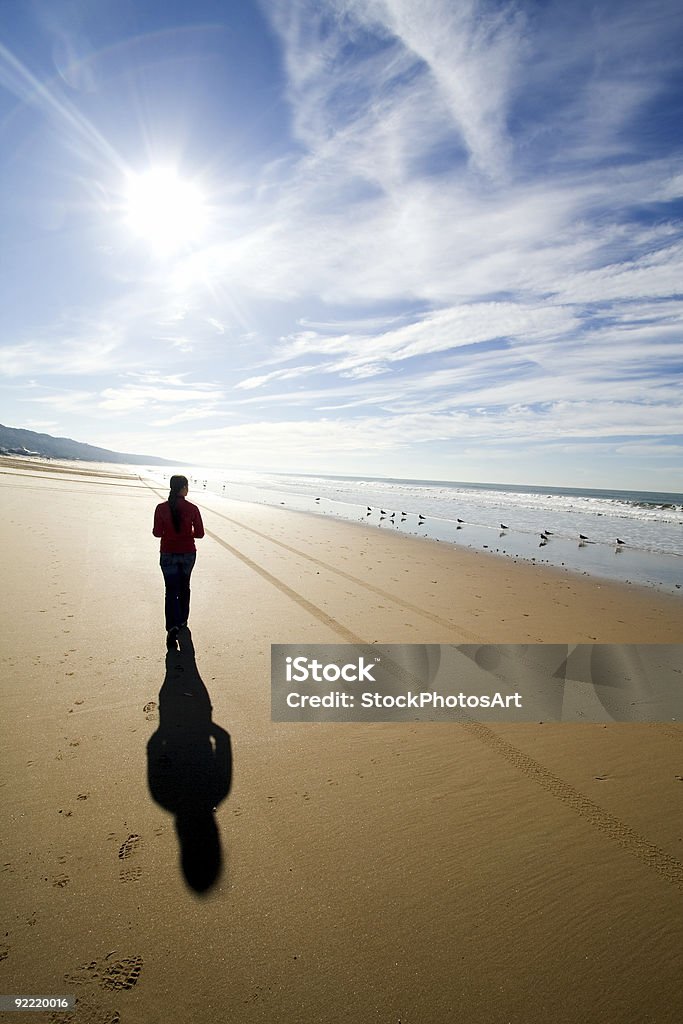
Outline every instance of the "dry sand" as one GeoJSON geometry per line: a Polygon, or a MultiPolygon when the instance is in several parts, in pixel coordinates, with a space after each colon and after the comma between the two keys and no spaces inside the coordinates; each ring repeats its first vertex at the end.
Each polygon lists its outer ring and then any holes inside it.
{"type": "Polygon", "coordinates": [[[636,588],[622,587],[297,513],[195,496],[207,526],[193,578],[191,635],[180,654],[165,656],[162,583],[151,520],[158,493],[111,467],[105,472],[1,460],[0,491],[4,560],[2,595],[3,899],[6,910],[0,941],[0,992],[78,995],[78,1012],[41,1018],[85,1024],[308,1022],[362,1024],[679,1022],[683,1015],[683,828],[683,727],[676,725],[545,726],[373,725],[276,725],[270,722],[270,644],[362,642],[680,642],[683,601],[636,588]]]}

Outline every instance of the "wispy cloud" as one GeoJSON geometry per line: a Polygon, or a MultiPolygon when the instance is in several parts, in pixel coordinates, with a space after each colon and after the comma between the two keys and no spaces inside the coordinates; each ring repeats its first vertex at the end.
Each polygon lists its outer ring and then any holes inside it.
{"type": "Polygon", "coordinates": [[[156,385],[149,384],[131,383],[115,388],[106,388],[101,392],[99,404],[101,408],[118,412],[126,412],[138,409],[150,409],[155,410],[163,407],[176,406],[183,403],[198,403],[209,404],[214,408],[224,397],[223,390],[211,384],[201,384],[185,385],[175,382],[169,385],[160,384],[156,385]]]}
{"type": "Polygon", "coordinates": [[[61,336],[58,345],[49,342],[47,338],[3,346],[3,357],[0,363],[0,373],[15,378],[44,374],[68,377],[94,374],[118,366],[123,366],[118,353],[120,339],[116,327],[94,324],[83,328],[85,336],[78,338],[61,336]]]}
{"type": "Polygon", "coordinates": [[[314,365],[300,365],[293,368],[276,370],[265,374],[253,376],[237,382],[234,387],[239,390],[253,390],[274,381],[292,380],[307,375],[319,369],[314,365]]]}

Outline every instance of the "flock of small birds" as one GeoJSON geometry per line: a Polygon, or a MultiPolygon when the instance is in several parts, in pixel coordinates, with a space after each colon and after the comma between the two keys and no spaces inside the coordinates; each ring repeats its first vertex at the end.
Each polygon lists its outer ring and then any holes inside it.
{"type": "MultiPolygon", "coordinates": [[[[402,523],[407,521],[409,513],[402,511],[398,513],[394,511],[390,512],[386,510],[382,509],[377,510],[370,506],[366,506],[366,517],[372,515],[374,511],[379,511],[380,522],[388,519],[395,522],[398,514],[402,518],[398,521],[402,523]]],[[[545,529],[539,535],[541,540],[540,547],[548,542],[553,535],[553,531],[545,529]]],[[[581,547],[587,542],[592,543],[589,537],[579,532],[578,537],[581,547]]],[[[467,523],[462,518],[456,518],[456,529],[461,529],[467,523]]],[[[426,523],[426,517],[422,514],[417,514],[417,520],[420,525],[426,523]]],[[[623,539],[616,537],[616,544],[618,548],[624,546],[626,542],[623,539]]],[[[501,531],[507,531],[511,528],[507,524],[499,523],[501,531]]],[[[321,498],[317,497],[315,502],[320,502],[321,498]]]]}
{"type": "MultiPolygon", "coordinates": [[[[406,522],[410,513],[403,511],[397,512],[395,511],[389,512],[383,509],[375,510],[371,506],[367,506],[366,517],[371,516],[373,512],[378,511],[380,522],[388,519],[394,522],[396,521],[397,516],[400,516],[399,522],[401,523],[406,522]]],[[[421,514],[416,514],[417,516],[418,523],[424,523],[425,519],[425,516],[421,514]]]]}
{"type": "MultiPolygon", "coordinates": [[[[380,520],[388,519],[396,522],[396,516],[400,515],[400,524],[407,521],[409,513],[402,511],[398,513],[394,511],[390,512],[379,508],[380,520]]],[[[540,546],[546,544],[554,532],[546,529],[540,532],[540,546]]],[[[587,535],[579,533],[578,537],[581,547],[587,542],[593,543],[587,535]]],[[[467,523],[462,518],[456,518],[456,529],[461,529],[467,523]]],[[[418,524],[423,525],[426,521],[426,517],[422,514],[417,514],[418,524]]],[[[617,549],[625,546],[626,541],[617,537],[616,542],[617,549]]],[[[366,516],[370,516],[375,510],[372,506],[367,506],[366,516]]],[[[500,529],[506,531],[511,528],[507,525],[500,522],[500,529]]],[[[319,496],[314,499],[316,503],[321,502],[322,498],[319,496]]],[[[207,486],[207,481],[203,480],[202,485],[204,490],[207,486]]],[[[195,484],[199,482],[193,476],[191,483],[195,484]]],[[[224,483],[222,489],[225,493],[226,486],[224,483]]]]}
{"type": "MultiPolygon", "coordinates": [[[[366,506],[366,517],[372,515],[374,511],[379,511],[380,522],[387,519],[395,523],[397,516],[401,516],[398,522],[405,523],[410,515],[415,515],[414,513],[390,511],[382,509],[377,510],[370,506],[366,506]]],[[[540,540],[539,547],[545,546],[553,535],[553,531],[545,529],[539,534],[540,540]]],[[[593,543],[587,535],[579,533],[578,538],[581,547],[588,543],[593,543]]],[[[425,525],[426,518],[422,513],[417,513],[417,525],[425,525]]],[[[467,524],[464,519],[456,518],[456,529],[460,530],[467,524]]],[[[627,543],[617,536],[616,541],[616,549],[621,550],[627,543]]],[[[508,525],[500,523],[500,529],[507,532],[510,528],[508,525]]],[[[320,503],[322,499],[319,495],[315,499],[315,503],[320,503]]],[[[207,481],[203,480],[202,485],[204,490],[207,486],[207,481]]],[[[193,484],[200,482],[192,478],[193,484]]],[[[225,483],[222,490],[225,492],[225,483]]]]}

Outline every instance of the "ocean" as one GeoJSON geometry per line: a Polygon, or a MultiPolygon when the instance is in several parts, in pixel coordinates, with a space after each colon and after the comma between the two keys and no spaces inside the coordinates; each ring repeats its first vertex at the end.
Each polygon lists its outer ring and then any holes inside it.
{"type": "MultiPolygon", "coordinates": [[[[683,595],[683,493],[484,484],[437,480],[392,479],[327,475],[302,475],[194,468],[190,477],[191,489],[201,506],[200,492],[218,502],[224,497],[336,517],[472,548],[505,557],[552,565],[588,575],[654,587],[683,595]]],[[[147,477],[166,483],[157,466],[146,471],[147,477]]]]}

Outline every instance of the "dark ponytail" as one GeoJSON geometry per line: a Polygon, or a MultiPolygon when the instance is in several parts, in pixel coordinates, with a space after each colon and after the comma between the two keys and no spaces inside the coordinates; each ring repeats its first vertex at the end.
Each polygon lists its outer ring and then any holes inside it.
{"type": "Polygon", "coordinates": [[[176,532],[180,532],[181,521],[180,516],[180,512],[177,506],[179,492],[189,485],[186,477],[179,475],[173,475],[170,480],[170,488],[168,500],[170,507],[173,525],[176,532]]]}

